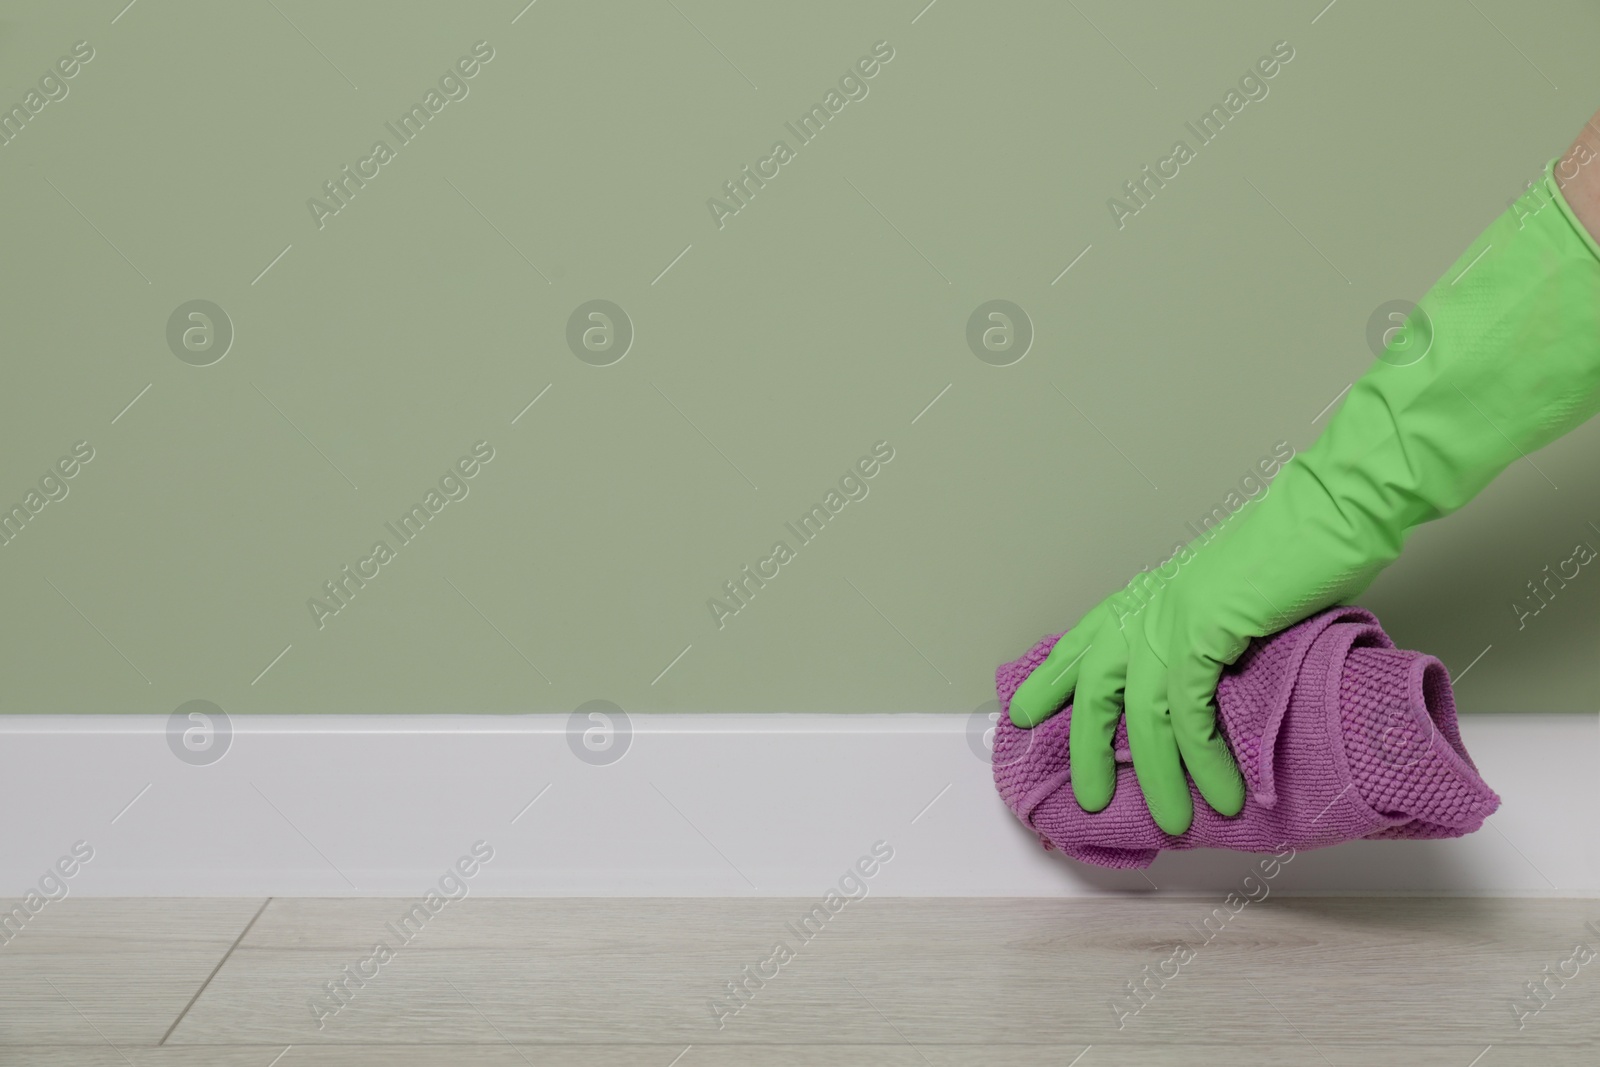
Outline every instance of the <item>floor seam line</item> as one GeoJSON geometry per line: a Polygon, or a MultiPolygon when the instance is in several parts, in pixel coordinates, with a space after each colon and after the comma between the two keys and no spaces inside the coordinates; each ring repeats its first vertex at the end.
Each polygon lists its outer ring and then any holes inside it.
{"type": "Polygon", "coordinates": [[[164,1034],[156,1047],[163,1047],[178,1026],[246,936],[274,898],[269,896],[263,903],[209,974],[196,992],[164,1034]]]}

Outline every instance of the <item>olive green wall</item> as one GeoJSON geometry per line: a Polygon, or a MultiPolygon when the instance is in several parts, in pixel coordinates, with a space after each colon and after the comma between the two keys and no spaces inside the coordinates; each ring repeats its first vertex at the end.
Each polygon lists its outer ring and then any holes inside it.
{"type": "MultiPolygon", "coordinates": [[[[1588,3],[1165,3],[736,3],[719,0],[433,4],[102,0],[16,6],[0,26],[0,104],[25,107],[0,149],[1,503],[38,507],[0,552],[0,712],[166,712],[193,698],[243,712],[564,711],[603,698],[630,710],[969,711],[992,697],[992,669],[1157,560],[1279,443],[1310,445],[1322,410],[1370,363],[1369,321],[1389,301],[1418,299],[1600,104],[1600,14],[1588,3]],[[788,530],[876,446],[880,459],[810,544],[788,530]],[[1182,138],[1194,155],[1133,215],[1107,206],[1182,138]],[[782,540],[793,553],[735,615],[707,605],[782,540]],[[437,512],[409,544],[387,528],[444,479],[437,512]],[[1208,145],[1187,128],[1233,90],[1245,103],[1208,145]],[[836,112],[809,142],[789,129],[833,90],[836,112]],[[342,606],[323,590],[347,565],[373,575],[342,606]],[[390,129],[417,103],[429,119],[408,143],[390,129]],[[1272,78],[1239,81],[1278,46],[1272,78]],[[1021,309],[989,321],[990,300],[1021,309]]],[[[1434,652],[1458,673],[1485,650],[1457,691],[1464,710],[1596,710],[1600,579],[1587,569],[1518,629],[1526,583],[1600,537],[1600,431],[1592,425],[1514,468],[1461,514],[1423,531],[1366,597],[1401,644],[1434,652]]]]}

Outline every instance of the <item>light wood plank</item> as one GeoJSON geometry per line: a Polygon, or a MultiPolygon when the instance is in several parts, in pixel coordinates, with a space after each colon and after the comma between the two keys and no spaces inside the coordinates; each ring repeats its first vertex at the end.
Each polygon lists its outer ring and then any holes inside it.
{"type": "Polygon", "coordinates": [[[1600,976],[1586,968],[1521,1032],[1510,1011],[1522,984],[1568,956],[1596,908],[1578,900],[1275,898],[1245,908],[1207,945],[1195,931],[1219,901],[1165,898],[1125,900],[868,899],[849,906],[803,947],[788,929],[813,902],[796,900],[469,900],[451,903],[319,1032],[306,1002],[319,986],[364,955],[399,909],[393,900],[274,902],[174,1033],[170,1044],[246,1042],[265,1045],[396,1042],[586,1044],[630,1041],[716,1047],[740,1044],[1058,1045],[1299,1043],[1304,1051],[1354,1040],[1427,1046],[1566,1045],[1600,1042],[1600,976]],[[719,1031],[706,1005],[743,966],[762,960],[781,937],[800,953],[719,1031]],[[1198,946],[1196,959],[1119,1029],[1111,1003],[1123,984],[1167,956],[1179,937],[1198,946]]]}
{"type": "MultiPolygon", "coordinates": [[[[261,907],[262,899],[103,899],[70,897],[47,905],[0,948],[0,1046],[56,1044],[77,1046],[151,1044],[159,1041],[261,907]]],[[[0,1054],[0,1062],[7,1062],[9,1051],[0,1054]]]]}
{"type": "MultiPolygon", "coordinates": [[[[742,1067],[755,1063],[770,1067],[1069,1067],[1082,1054],[1075,1067],[1283,1067],[1324,1063],[1305,1044],[1262,1044],[1242,1041],[1228,1046],[1180,1044],[1103,1046],[1017,1045],[948,1046],[826,1045],[732,1045],[723,1047],[656,1045],[365,1045],[317,1046],[202,1046],[126,1050],[126,1060],[110,1050],[43,1048],[6,1049],[6,1067],[435,1067],[525,1067],[550,1064],[571,1067],[742,1067]]],[[[1458,1043],[1425,1046],[1392,1043],[1320,1045],[1328,1060],[1339,1067],[1466,1067],[1486,1049],[1458,1043]]],[[[1534,1050],[1509,1044],[1490,1048],[1476,1067],[1536,1064],[1540,1067],[1594,1067],[1595,1046],[1541,1046],[1534,1050]]]]}

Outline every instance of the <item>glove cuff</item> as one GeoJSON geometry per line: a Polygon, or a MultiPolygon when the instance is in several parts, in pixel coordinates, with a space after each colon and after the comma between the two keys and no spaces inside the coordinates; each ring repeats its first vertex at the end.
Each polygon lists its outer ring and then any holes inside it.
{"type": "MultiPolygon", "coordinates": [[[[1600,260],[1600,243],[1577,216],[1562,192],[1560,181],[1555,174],[1555,169],[1564,157],[1554,157],[1546,165],[1541,182],[1545,196],[1551,201],[1578,237],[1580,241],[1599,262],[1600,260]]],[[[1580,166],[1600,164],[1600,157],[1580,166]]]]}

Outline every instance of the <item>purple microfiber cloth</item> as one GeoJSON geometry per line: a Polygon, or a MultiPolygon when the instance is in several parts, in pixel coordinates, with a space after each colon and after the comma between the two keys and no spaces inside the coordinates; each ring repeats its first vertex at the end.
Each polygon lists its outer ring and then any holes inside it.
{"type": "Polygon", "coordinates": [[[1068,746],[1071,705],[1031,730],[1017,728],[1009,720],[1010,697],[1061,636],[1043,639],[1020,660],[1000,665],[995,676],[1001,709],[993,744],[993,772],[999,793],[1018,818],[1038,835],[1045,848],[1108,868],[1147,868],[1161,849],[1222,848],[1258,852],[1320,848],[1356,839],[1455,838],[1477,830],[1501,801],[1479,775],[1460,738],[1448,675],[1436,657],[1396,648],[1371,613],[1357,607],[1336,607],[1322,612],[1267,638],[1253,640],[1238,660],[1223,671],[1215,693],[1220,725],[1246,781],[1246,800],[1240,815],[1227,819],[1209,807],[1191,783],[1195,817],[1189,830],[1177,837],[1161,831],[1147,811],[1131,762],[1125,723],[1119,723],[1114,740],[1117,774],[1115,795],[1106,810],[1092,814],[1081,811],[1071,790],[1068,746]]]}

